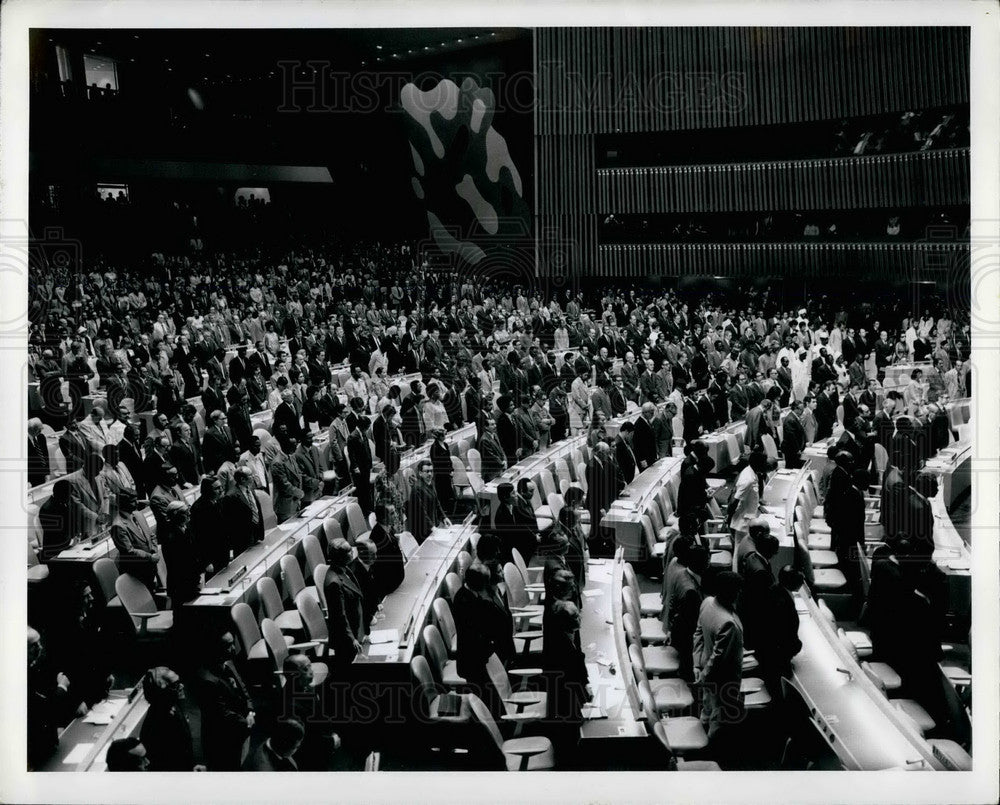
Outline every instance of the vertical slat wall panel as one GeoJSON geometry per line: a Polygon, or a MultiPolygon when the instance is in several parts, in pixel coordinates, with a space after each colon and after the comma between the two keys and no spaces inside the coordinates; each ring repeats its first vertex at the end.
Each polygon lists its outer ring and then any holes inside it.
{"type": "MultiPolygon", "coordinates": [[[[542,28],[537,30],[536,141],[538,160],[537,227],[556,234],[539,239],[540,271],[547,272],[559,261],[560,270],[614,272],[634,277],[653,267],[670,272],[755,270],[764,265],[791,270],[808,262],[837,270],[841,257],[828,250],[805,255],[794,248],[768,251],[768,247],[690,249],[687,245],[620,247],[598,246],[597,221],[608,212],[724,211],[968,203],[968,149],[889,156],[756,164],[597,171],[595,167],[595,135],[802,122],[963,103],[969,100],[969,33],[967,28],[830,28],[542,28]],[[720,85],[728,72],[742,77],[743,102],[726,104],[720,85]],[[704,72],[715,82],[702,105],[689,76],[704,72]]],[[[910,263],[910,252],[865,252],[863,263],[895,270],[910,263]]]]}

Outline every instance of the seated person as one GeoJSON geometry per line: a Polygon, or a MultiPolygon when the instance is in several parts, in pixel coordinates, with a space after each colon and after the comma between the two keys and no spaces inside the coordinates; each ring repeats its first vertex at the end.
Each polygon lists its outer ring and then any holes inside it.
{"type": "Polygon", "coordinates": [[[305,736],[305,729],[301,722],[293,719],[276,721],[270,735],[245,761],[242,766],[242,771],[270,772],[289,771],[298,771],[299,767],[294,756],[299,749],[305,736]]]}
{"type": "Polygon", "coordinates": [[[138,738],[131,737],[115,740],[109,745],[106,757],[107,772],[124,772],[145,771],[149,770],[149,762],[144,746],[138,738]]]}

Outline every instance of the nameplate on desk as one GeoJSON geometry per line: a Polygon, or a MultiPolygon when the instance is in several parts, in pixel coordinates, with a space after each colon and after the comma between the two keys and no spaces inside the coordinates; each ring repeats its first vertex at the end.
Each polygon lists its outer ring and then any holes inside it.
{"type": "Polygon", "coordinates": [[[247,566],[243,566],[243,567],[228,578],[227,582],[229,586],[231,586],[241,579],[241,578],[247,574],[248,570],[247,566]]]}
{"type": "Polygon", "coordinates": [[[229,592],[227,588],[209,588],[207,589],[202,589],[199,593],[199,595],[204,596],[212,596],[223,595],[229,592]]]}
{"type": "Polygon", "coordinates": [[[581,717],[585,720],[608,719],[608,714],[603,708],[596,706],[585,705],[581,712],[581,717]]]}

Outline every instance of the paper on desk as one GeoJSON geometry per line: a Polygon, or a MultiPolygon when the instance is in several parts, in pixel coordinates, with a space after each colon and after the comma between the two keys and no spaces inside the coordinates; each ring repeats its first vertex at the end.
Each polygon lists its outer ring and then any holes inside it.
{"type": "Polygon", "coordinates": [[[279,524],[276,526],[278,530],[284,533],[290,532],[298,528],[301,524],[301,523],[294,521],[279,524]]]}
{"type": "Polygon", "coordinates": [[[603,589],[585,589],[582,594],[585,597],[595,597],[603,595],[603,589]]]}
{"type": "Polygon", "coordinates": [[[374,630],[369,634],[369,642],[372,644],[378,644],[389,643],[398,644],[399,638],[399,631],[395,627],[390,629],[374,630]]]}
{"type": "Polygon", "coordinates": [[[127,699],[106,699],[94,705],[89,714],[107,715],[114,716],[126,705],[127,699]]]}
{"type": "Polygon", "coordinates": [[[94,743],[79,743],[71,750],[63,760],[63,764],[78,764],[84,761],[94,746],[94,743]]]}
{"type": "Polygon", "coordinates": [[[369,645],[367,653],[367,657],[383,657],[395,659],[398,655],[398,646],[394,643],[382,643],[369,645]]]}

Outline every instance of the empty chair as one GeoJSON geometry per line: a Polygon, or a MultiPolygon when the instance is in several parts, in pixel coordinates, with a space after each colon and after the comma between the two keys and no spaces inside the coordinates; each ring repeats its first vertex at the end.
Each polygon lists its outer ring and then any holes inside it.
{"type": "Polygon", "coordinates": [[[560,458],[554,462],[553,467],[558,483],[560,493],[565,494],[565,490],[573,481],[569,466],[565,458],[560,458]]]}
{"type": "Polygon", "coordinates": [[[485,726],[497,748],[503,755],[508,771],[530,771],[551,770],[554,765],[554,752],[550,739],[543,737],[526,737],[504,740],[488,707],[475,694],[470,694],[468,698],[469,707],[473,719],[485,726]]]}
{"type": "Polygon", "coordinates": [[[467,682],[457,673],[457,662],[448,658],[447,647],[436,625],[430,624],[424,627],[422,634],[424,649],[423,654],[427,659],[436,681],[448,688],[462,688],[467,682]]]}
{"type": "Polygon", "coordinates": [[[260,504],[261,508],[263,526],[265,533],[277,525],[277,518],[273,506],[272,497],[262,490],[255,490],[255,494],[260,504]]]}
{"type": "Polygon", "coordinates": [[[450,657],[455,657],[457,650],[457,629],[449,602],[440,597],[433,600],[432,607],[434,621],[440,632],[450,657]]]}
{"type": "Polygon", "coordinates": [[[460,439],[455,446],[455,454],[463,464],[463,467],[467,466],[467,458],[468,452],[471,447],[471,439],[460,439]]]}
{"type": "Polygon", "coordinates": [[[540,615],[542,608],[536,601],[532,601],[521,574],[516,565],[512,563],[506,563],[503,568],[503,573],[509,605],[512,611],[518,610],[540,615]]]}
{"type": "Polygon", "coordinates": [[[324,563],[326,559],[318,539],[314,534],[307,534],[302,541],[302,545],[305,561],[305,577],[311,578],[314,570],[317,566],[324,563]]]}
{"type": "Polygon", "coordinates": [[[480,476],[482,471],[481,455],[477,448],[470,448],[466,456],[468,469],[480,476]]]}
{"type": "MultiPolygon", "coordinates": [[[[859,659],[863,659],[868,657],[872,654],[873,648],[870,637],[867,632],[858,630],[841,630],[852,643],[859,659]]],[[[817,604],[818,608],[821,613],[835,629],[837,628],[836,617],[822,598],[817,598],[817,604]]]]}
{"type": "Polygon", "coordinates": [[[644,616],[653,616],[658,615],[662,610],[663,603],[659,592],[640,593],[637,578],[631,563],[624,563],[624,583],[635,591],[638,597],[640,606],[640,613],[644,616]]]}
{"type": "MultiPolygon", "coordinates": [[[[288,644],[277,625],[272,620],[265,618],[261,623],[261,630],[270,656],[274,664],[276,673],[282,685],[284,684],[283,665],[291,650],[300,647],[295,644],[288,644]]],[[[311,683],[314,688],[323,684],[329,675],[329,667],[323,662],[311,662],[313,678],[311,683]]],[[[303,646],[314,646],[310,643],[303,646]]]]}
{"type": "Polygon", "coordinates": [[[307,641],[317,644],[318,656],[325,658],[330,654],[329,643],[329,636],[327,622],[318,602],[304,590],[298,596],[295,601],[298,615],[304,627],[307,641]]]}
{"type": "Polygon", "coordinates": [[[443,691],[436,682],[426,657],[418,654],[413,656],[410,662],[411,679],[416,689],[420,694],[417,700],[418,714],[432,722],[455,723],[464,723],[469,721],[470,716],[468,711],[467,696],[462,697],[462,706],[458,714],[445,716],[440,715],[439,710],[440,701],[443,691]]]}
{"type": "Polygon", "coordinates": [[[513,563],[518,570],[525,584],[526,591],[531,592],[540,592],[544,591],[544,586],[539,580],[544,570],[544,567],[528,567],[525,562],[521,553],[517,548],[512,548],[511,552],[513,563]],[[534,579],[531,578],[534,573],[534,579]]]}
{"type": "Polygon", "coordinates": [[[342,527],[339,520],[335,517],[329,517],[323,521],[323,532],[327,547],[336,539],[344,537],[342,527]]]}
{"type": "Polygon", "coordinates": [[[300,565],[296,557],[290,553],[280,558],[279,563],[281,574],[282,585],[285,598],[294,601],[299,592],[306,588],[300,565]]]}
{"type": "Polygon", "coordinates": [[[634,588],[625,585],[622,590],[623,603],[626,611],[639,625],[641,643],[651,645],[669,643],[669,636],[666,632],[662,620],[658,617],[641,617],[638,595],[634,588]]]}
{"type": "Polygon", "coordinates": [[[741,694],[744,699],[744,707],[749,710],[752,709],[762,709],[768,706],[771,702],[772,698],[764,682],[760,678],[752,677],[743,677],[741,680],[741,694]]]}
{"type": "Polygon", "coordinates": [[[472,555],[467,551],[463,550],[459,552],[456,561],[458,569],[458,575],[463,579],[464,579],[466,571],[473,561],[472,555]]]}
{"type": "Polygon", "coordinates": [[[654,677],[676,676],[679,669],[679,655],[675,648],[668,646],[643,646],[641,640],[638,627],[633,616],[626,612],[623,616],[623,623],[629,643],[640,647],[642,662],[646,670],[647,675],[654,677]]]}
{"type": "MultiPolygon", "coordinates": [[[[244,656],[249,662],[268,658],[267,648],[258,623],[250,606],[242,601],[232,606],[230,611],[233,624],[243,649],[244,656]]],[[[294,642],[292,636],[285,636],[285,641],[288,645],[294,642]]]]}
{"type": "MultiPolygon", "coordinates": [[[[506,710],[505,720],[523,722],[544,718],[546,714],[547,694],[542,691],[513,691],[508,673],[497,655],[493,653],[488,660],[486,669],[492,683],[498,692],[506,710]]],[[[523,669],[540,673],[542,669],[523,669]]],[[[519,675],[524,676],[523,672],[519,675]]]]}
{"type": "Polygon", "coordinates": [[[327,602],[325,594],[325,579],[328,569],[328,565],[325,563],[315,566],[313,573],[313,586],[306,588],[304,592],[311,595],[315,598],[323,612],[328,612],[327,602]]]}
{"type": "Polygon", "coordinates": [[[631,644],[629,648],[629,656],[634,679],[638,685],[641,680],[647,680],[654,698],[656,709],[660,714],[673,713],[685,710],[693,706],[694,698],[689,686],[684,680],[677,678],[662,678],[650,677],[643,661],[640,647],[636,644],[631,644]]]}
{"type": "MultiPolygon", "coordinates": [[[[694,760],[676,759],[676,771],[694,771],[721,772],[721,768],[715,761],[705,760],[694,760]]],[[[653,734],[667,753],[669,758],[674,759],[674,752],[671,746],[662,721],[657,721],[653,726],[653,734]]]]}
{"type": "Polygon", "coordinates": [[[261,602],[261,606],[264,616],[273,620],[283,632],[290,631],[300,631],[302,627],[302,622],[298,612],[294,610],[285,610],[278,588],[274,580],[268,576],[264,576],[256,582],[256,589],[261,602]]]}
{"type": "Polygon", "coordinates": [[[783,462],[779,462],[779,455],[775,441],[773,436],[768,433],[761,434],[761,443],[768,458],[777,461],[780,466],[783,462]]]}
{"type": "Polygon", "coordinates": [[[346,509],[348,540],[353,543],[368,531],[367,521],[359,504],[355,502],[347,503],[346,509]]]}
{"type": "Polygon", "coordinates": [[[130,574],[124,573],[116,578],[115,589],[118,596],[129,615],[138,635],[145,636],[151,633],[165,635],[173,625],[173,613],[169,611],[158,612],[152,595],[144,583],[130,574]]]}
{"type": "Polygon", "coordinates": [[[644,679],[638,683],[639,697],[645,719],[650,730],[653,731],[656,724],[660,723],[665,733],[668,744],[677,755],[703,750],[708,744],[708,736],[699,718],[692,716],[669,716],[662,719],[657,709],[649,684],[644,679]]]}
{"type": "Polygon", "coordinates": [[[586,495],[588,488],[588,483],[586,477],[586,465],[581,462],[576,465],[577,473],[576,484],[579,485],[586,495]]]}
{"type": "Polygon", "coordinates": [[[466,468],[462,460],[459,456],[453,455],[450,457],[452,466],[452,484],[456,491],[457,497],[469,497],[465,492],[471,492],[471,487],[466,468]]]}
{"type": "Polygon", "coordinates": [[[102,557],[93,564],[93,572],[102,596],[106,605],[113,605],[121,606],[115,590],[115,585],[119,572],[116,562],[108,557],[102,557]]]}
{"type": "Polygon", "coordinates": [[[445,577],[445,588],[449,601],[453,601],[456,594],[462,586],[462,580],[455,572],[449,572],[445,577]]]}
{"type": "Polygon", "coordinates": [[[399,541],[400,549],[404,557],[408,559],[416,552],[419,546],[412,534],[407,531],[399,533],[399,541]]]}

